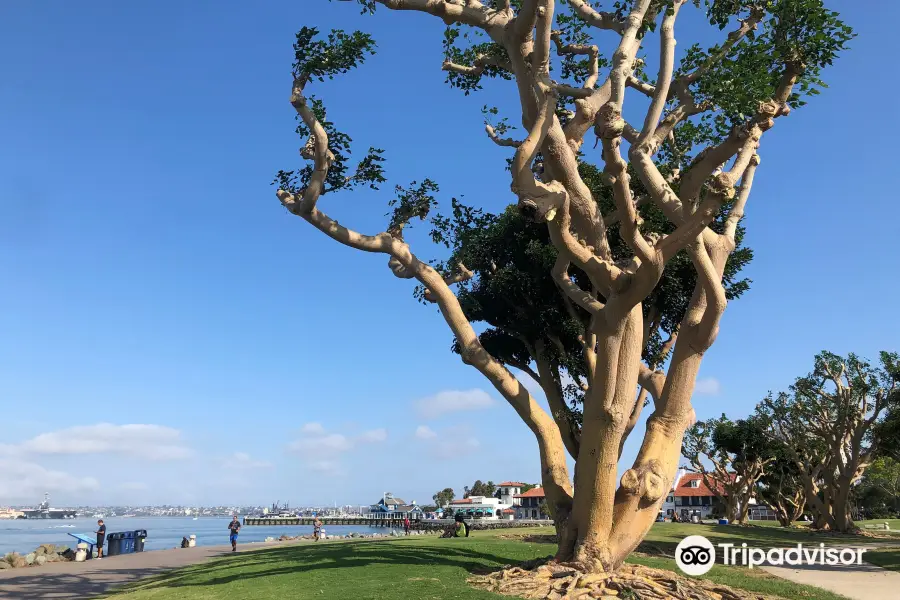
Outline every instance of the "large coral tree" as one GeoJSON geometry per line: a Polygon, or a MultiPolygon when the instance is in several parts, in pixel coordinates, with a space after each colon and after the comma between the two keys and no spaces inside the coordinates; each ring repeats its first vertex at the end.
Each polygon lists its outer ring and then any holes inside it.
{"type": "MultiPolygon", "coordinates": [[[[544,228],[552,253],[535,258],[546,262],[541,279],[561,293],[557,362],[567,361],[581,406],[577,419],[550,397],[551,413],[546,412],[506,366],[514,357],[531,370],[541,351],[507,346],[504,360],[491,352],[476,332],[454,288],[478,277],[464,262],[433,266],[413,253],[403,234],[411,219],[427,217],[435,202],[436,183],[428,179],[397,190],[390,222],[384,232],[366,236],[336,222],[317,206],[322,194],[359,185],[384,183],[381,151],[374,147],[351,171],[349,138],[326,119],[324,103],[307,95],[307,86],[358,66],[375,44],[367,34],[336,32],[321,40],[314,29],[303,28],[297,37],[291,101],[301,121],[298,131],[307,138],[300,155],[311,163],[298,171],[278,173],[278,196],[284,206],[336,241],[355,249],[386,255],[394,276],[419,281],[422,297],[437,304],[455,338],[455,347],[464,362],[481,371],[537,437],[546,498],[561,537],[557,558],[591,570],[615,571],[648,531],[676,471],[683,433],[694,419],[691,397],[702,358],[715,341],[728,298],[728,264],[737,247],[741,222],[760,160],[757,151],[763,134],[821,87],[820,75],[853,34],[820,0],[708,0],[703,3],[678,0],[618,0],[604,13],[583,0],[358,0],[366,13],[379,9],[419,11],[447,23],[442,67],[452,85],[471,93],[488,77],[512,82],[519,101],[512,110],[519,115],[525,138],[506,137],[506,121],[486,127],[489,139],[513,152],[508,173],[518,215],[544,228]],[[689,45],[676,66],[675,27],[679,15],[693,4],[704,10],[712,30],[729,30],[718,43],[689,45]],[[690,290],[676,324],[649,307],[672,279],[663,275],[677,264],[693,271],[690,290]],[[654,405],[637,458],[619,479],[617,472],[622,443],[648,394],[654,405]],[[641,47],[652,37],[659,52],[652,77],[641,47]],[[574,487],[566,463],[567,450],[576,460],[574,487]],[[584,147],[585,136],[593,130],[600,151],[584,147]],[[636,110],[626,109],[626,95],[637,94],[636,110]],[[587,157],[598,153],[602,167],[591,169],[587,157]],[[640,110],[644,117],[630,122],[622,115],[640,110]],[[667,371],[658,370],[670,350],[667,371]],[[600,41],[608,42],[609,54],[600,50],[600,41]],[[577,347],[578,365],[569,360],[577,347]]],[[[437,233],[489,227],[488,216],[456,204],[453,217],[437,223],[437,233]]]]}
{"type": "Polygon", "coordinates": [[[772,437],[794,463],[805,489],[806,499],[813,514],[815,527],[845,532],[854,529],[851,513],[851,498],[853,489],[879,454],[886,440],[882,435],[882,424],[896,418],[900,377],[900,357],[895,353],[881,352],[879,367],[853,354],[843,357],[826,351],[815,356],[813,371],[795,381],[789,391],[767,396],[758,408],[759,413],[771,423],[770,430],[772,437]]]}

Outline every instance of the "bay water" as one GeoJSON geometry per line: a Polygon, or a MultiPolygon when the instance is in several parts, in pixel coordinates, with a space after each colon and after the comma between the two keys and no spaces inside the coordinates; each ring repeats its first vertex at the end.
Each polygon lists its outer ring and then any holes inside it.
{"type": "MultiPolygon", "coordinates": [[[[108,533],[146,529],[145,551],[180,547],[182,537],[197,536],[197,545],[229,545],[228,523],[232,520],[226,517],[200,517],[195,520],[190,517],[111,517],[105,520],[108,533]]],[[[60,519],[30,519],[0,520],[0,555],[15,551],[23,554],[34,551],[37,546],[44,544],[66,545],[74,549],[77,542],[69,533],[81,533],[93,536],[97,528],[96,519],[92,518],[60,519]]],[[[313,530],[312,526],[279,526],[248,526],[241,529],[238,543],[260,542],[269,537],[311,535],[313,530]]],[[[331,526],[325,525],[325,534],[332,535],[390,533],[390,529],[370,527],[361,525],[331,526]]]]}

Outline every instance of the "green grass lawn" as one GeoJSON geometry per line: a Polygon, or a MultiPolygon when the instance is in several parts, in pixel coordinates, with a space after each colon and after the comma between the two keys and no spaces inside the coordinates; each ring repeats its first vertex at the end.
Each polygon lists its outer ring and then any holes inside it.
{"type": "MultiPolygon", "coordinates": [[[[426,536],[383,541],[358,541],[289,545],[230,555],[203,564],[181,569],[129,587],[111,597],[117,600],[200,600],[227,598],[231,600],[308,599],[316,598],[391,599],[401,598],[445,600],[500,598],[491,593],[470,588],[466,583],[468,575],[492,572],[505,565],[553,554],[556,546],[539,538],[550,533],[550,529],[523,529],[494,532],[475,532],[472,538],[448,539],[426,536]]],[[[839,600],[840,596],[773,577],[760,570],[717,566],[706,576],[717,582],[786,599],[839,600]]],[[[707,525],[657,524],[648,540],[665,546],[689,533],[700,533],[707,525]]],[[[674,559],[636,553],[631,562],[675,571],[674,559]]],[[[718,533],[718,539],[725,539],[731,531],[718,533]]]]}
{"type": "Polygon", "coordinates": [[[900,571],[900,547],[894,548],[883,548],[867,550],[864,556],[864,560],[871,563],[882,567],[889,570],[900,571]]]}

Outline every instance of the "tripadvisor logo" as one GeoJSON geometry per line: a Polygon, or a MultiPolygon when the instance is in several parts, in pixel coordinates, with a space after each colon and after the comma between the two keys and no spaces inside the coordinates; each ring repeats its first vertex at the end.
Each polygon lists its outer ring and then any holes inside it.
{"type": "MultiPolygon", "coordinates": [[[[721,549],[722,564],[746,566],[751,569],[760,565],[779,566],[818,565],[841,566],[861,565],[864,548],[842,548],[826,547],[824,543],[811,547],[798,544],[794,547],[765,549],[750,547],[746,544],[721,543],[716,545],[721,549]]],[[[676,563],[681,571],[688,575],[699,576],[708,572],[715,563],[715,548],[707,538],[697,535],[685,537],[677,546],[675,555],[676,563]]]]}
{"type": "Polygon", "coordinates": [[[677,545],[675,555],[676,564],[685,574],[693,576],[699,576],[708,572],[713,566],[715,562],[715,550],[712,543],[705,537],[698,535],[693,535],[685,538],[677,545]]]}

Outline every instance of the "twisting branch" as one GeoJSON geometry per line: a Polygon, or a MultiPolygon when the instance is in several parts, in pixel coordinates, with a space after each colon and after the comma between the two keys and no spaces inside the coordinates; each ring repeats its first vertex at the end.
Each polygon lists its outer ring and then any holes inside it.
{"type": "Polygon", "coordinates": [[[629,76],[626,81],[626,86],[636,90],[649,97],[653,98],[656,93],[656,87],[633,76],[629,76]]]}
{"type": "Polygon", "coordinates": [[[688,253],[697,271],[699,283],[702,287],[706,297],[706,306],[697,328],[697,334],[692,345],[698,352],[705,352],[714,342],[718,332],[718,324],[725,309],[727,302],[726,294],[721,282],[722,276],[720,272],[713,263],[703,241],[699,235],[697,241],[688,247],[688,253]]]}
{"type": "Polygon", "coordinates": [[[638,143],[643,143],[654,135],[668,99],[668,94],[674,67],[675,44],[674,27],[677,16],[683,0],[675,0],[672,7],[668,8],[660,29],[660,62],[656,84],[656,88],[649,108],[645,117],[642,131],[638,143]]]}
{"type": "Polygon", "coordinates": [[[457,73],[464,75],[481,75],[487,66],[493,66],[507,70],[512,69],[507,61],[502,60],[498,57],[480,54],[474,59],[472,66],[462,65],[446,60],[442,63],[442,70],[445,71],[457,73]]]}
{"type": "Polygon", "coordinates": [[[374,0],[380,4],[392,10],[405,10],[423,12],[438,16],[447,24],[454,23],[466,24],[484,29],[495,25],[502,26],[512,17],[508,8],[499,10],[487,8],[479,3],[473,4],[443,0],[374,0]]]}
{"type": "Polygon", "coordinates": [[[599,29],[612,30],[621,34],[624,30],[624,24],[615,17],[614,13],[599,12],[583,0],[569,0],[569,3],[578,17],[586,23],[599,29]]]}
{"type": "Polygon", "coordinates": [[[580,288],[577,284],[572,281],[568,273],[569,261],[560,253],[553,268],[552,273],[555,282],[569,299],[585,310],[592,314],[596,314],[603,308],[603,304],[597,300],[589,293],[580,288]]]}
{"type": "MultiPolygon", "coordinates": [[[[460,283],[467,281],[473,278],[475,274],[462,263],[461,262],[457,264],[458,272],[454,274],[444,277],[444,282],[448,287],[460,283]]],[[[423,295],[424,299],[431,302],[435,302],[434,296],[429,289],[426,289],[423,295]]]]}
{"type": "Polygon", "coordinates": [[[726,40],[716,52],[710,55],[693,71],[678,78],[673,86],[673,92],[686,89],[704,75],[714,66],[723,60],[738,43],[751,31],[755,30],[765,14],[765,10],[760,6],[753,6],[747,19],[741,20],[738,28],[729,33],[726,40]]]}
{"type": "Polygon", "coordinates": [[[485,124],[485,130],[489,138],[496,144],[503,147],[511,147],[518,148],[523,142],[508,138],[501,138],[497,133],[494,127],[490,124],[485,124]]]}
{"type": "Polygon", "coordinates": [[[754,154],[742,178],[738,197],[727,218],[723,234],[733,249],[736,242],[735,238],[737,227],[744,214],[745,206],[751,190],[756,170],[760,162],[759,154],[754,154]]]}
{"type": "Polygon", "coordinates": [[[590,57],[590,72],[582,87],[588,89],[593,90],[599,77],[599,49],[597,45],[577,44],[563,44],[560,31],[554,31],[551,35],[552,39],[556,45],[558,56],[571,55],[582,55],[590,57]]]}

